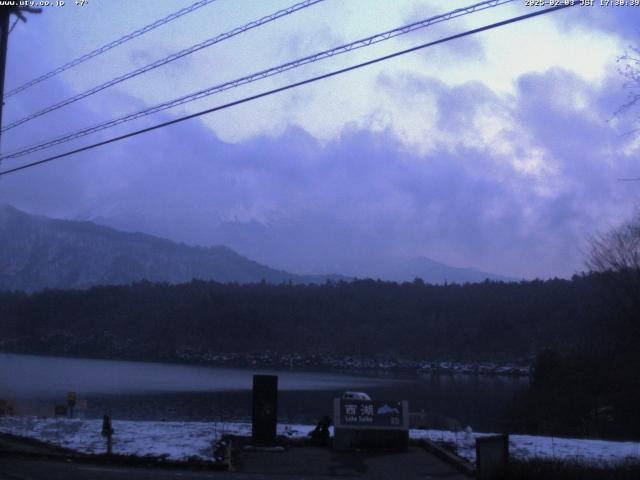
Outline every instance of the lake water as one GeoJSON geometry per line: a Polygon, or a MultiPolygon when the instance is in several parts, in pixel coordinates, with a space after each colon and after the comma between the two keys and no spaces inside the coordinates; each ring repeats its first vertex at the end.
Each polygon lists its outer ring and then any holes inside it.
{"type": "Polygon", "coordinates": [[[271,373],[279,376],[279,421],[286,423],[314,423],[320,416],[331,414],[331,400],[346,390],[366,391],[375,399],[408,399],[411,411],[423,411],[456,419],[463,425],[470,425],[476,430],[499,430],[504,412],[517,393],[526,388],[527,379],[506,377],[484,377],[469,375],[423,375],[398,374],[360,375],[312,372],[252,370],[154,363],[0,354],[0,397],[12,401],[25,414],[51,415],[55,404],[65,404],[67,392],[76,391],[81,414],[91,418],[110,412],[115,419],[217,421],[223,420],[250,421],[252,377],[254,373],[271,373]]]}

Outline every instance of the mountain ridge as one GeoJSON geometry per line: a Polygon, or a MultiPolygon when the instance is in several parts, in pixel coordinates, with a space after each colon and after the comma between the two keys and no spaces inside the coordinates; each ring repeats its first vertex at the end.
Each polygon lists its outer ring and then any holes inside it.
{"type": "Polygon", "coordinates": [[[125,284],[141,280],[175,283],[181,283],[196,279],[243,283],[266,281],[273,283],[289,282],[298,283],[313,283],[341,277],[337,276],[296,275],[282,270],[276,270],[242,256],[225,246],[192,246],[139,232],[123,232],[87,221],[64,220],[29,214],[9,205],[0,206],[0,243],[3,247],[0,251],[0,289],[11,290],[35,291],[47,288],[86,288],[97,285],[125,284]]]}
{"type": "Polygon", "coordinates": [[[419,256],[398,262],[380,270],[377,275],[387,280],[394,281],[410,281],[416,278],[419,278],[428,283],[434,283],[438,284],[447,283],[472,283],[481,282],[487,280],[508,282],[519,281],[518,279],[483,271],[478,269],[467,267],[456,267],[437,261],[425,256],[419,256]]]}
{"type": "Polygon", "coordinates": [[[432,284],[481,282],[487,279],[495,281],[514,281],[514,279],[470,268],[453,267],[426,257],[419,257],[398,261],[380,257],[369,270],[347,276],[340,274],[296,274],[255,261],[224,245],[208,246],[192,245],[146,233],[128,230],[124,231],[91,221],[57,219],[25,212],[10,205],[0,205],[0,289],[33,292],[48,288],[63,289],[82,289],[100,285],[121,285],[143,280],[175,284],[188,282],[194,279],[215,281],[223,283],[253,283],[264,281],[271,283],[322,283],[328,280],[350,280],[354,277],[403,282],[418,278],[432,284]]]}

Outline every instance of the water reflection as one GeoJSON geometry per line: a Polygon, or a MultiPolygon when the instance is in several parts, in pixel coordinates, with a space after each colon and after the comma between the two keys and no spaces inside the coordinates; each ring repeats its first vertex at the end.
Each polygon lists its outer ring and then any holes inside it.
{"type": "MultiPolygon", "coordinates": [[[[82,414],[93,419],[108,411],[120,419],[204,421],[214,420],[245,421],[250,420],[252,376],[255,370],[134,362],[77,359],[19,355],[0,355],[0,398],[9,398],[17,402],[22,413],[51,415],[54,404],[66,403],[67,391],[77,391],[82,414]]],[[[408,399],[411,412],[423,411],[454,419],[462,425],[472,425],[474,429],[487,431],[500,430],[503,415],[515,395],[526,387],[527,379],[495,376],[392,374],[387,372],[378,376],[311,372],[279,371],[274,373],[279,375],[279,418],[281,422],[300,423],[313,423],[321,416],[331,413],[332,399],[346,390],[364,390],[377,399],[408,399]]]]}
{"type": "MultiPolygon", "coordinates": [[[[256,370],[206,367],[170,364],[52,357],[23,355],[0,354],[0,391],[7,395],[21,397],[37,395],[41,397],[62,395],[71,390],[91,394],[125,394],[134,394],[158,392],[217,392],[250,390],[252,386],[252,377],[256,370]]],[[[285,371],[281,372],[271,372],[279,375],[279,389],[285,391],[332,390],[346,388],[362,388],[395,382],[389,379],[332,374],[285,371]]]]}

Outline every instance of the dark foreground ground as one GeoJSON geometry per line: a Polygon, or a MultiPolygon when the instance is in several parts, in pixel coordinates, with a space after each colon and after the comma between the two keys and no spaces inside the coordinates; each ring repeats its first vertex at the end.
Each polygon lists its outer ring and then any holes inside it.
{"type": "Polygon", "coordinates": [[[193,480],[210,478],[219,479],[275,480],[316,479],[342,477],[363,479],[395,479],[399,480],[432,479],[465,480],[469,478],[419,446],[410,447],[408,451],[399,453],[336,453],[327,448],[300,446],[289,447],[282,451],[247,451],[240,448],[235,452],[231,471],[214,471],[173,466],[147,465],[128,465],[102,459],[74,458],[63,450],[36,443],[25,442],[19,439],[0,436],[0,480],[153,480],[172,479],[193,480]]]}
{"type": "MultiPolygon", "coordinates": [[[[420,446],[413,446],[405,453],[337,453],[325,448],[302,446],[291,446],[280,452],[234,450],[231,471],[212,471],[210,466],[165,464],[138,458],[122,457],[112,458],[78,457],[75,452],[29,440],[4,435],[0,435],[0,480],[159,480],[168,479],[197,480],[201,479],[260,480],[326,479],[340,477],[359,479],[389,479],[393,480],[432,479],[462,480],[472,478],[458,472],[448,463],[433,455],[420,446]]],[[[507,479],[528,480],[640,480],[640,464],[628,463],[607,468],[573,464],[557,461],[539,460],[523,461],[511,460],[507,479]]]]}
{"type": "Polygon", "coordinates": [[[244,464],[233,471],[223,472],[191,470],[187,469],[152,467],[131,467],[100,463],[67,461],[63,459],[49,459],[9,456],[5,455],[0,457],[0,480],[79,480],[83,479],[108,480],[150,480],[173,479],[193,480],[211,478],[237,480],[282,480],[345,477],[367,479],[434,479],[467,480],[468,478],[422,449],[416,447],[405,453],[371,456],[346,454],[337,456],[325,449],[301,447],[296,447],[283,452],[255,453],[243,455],[244,464]]]}
{"type": "Polygon", "coordinates": [[[534,459],[529,461],[511,461],[509,471],[508,479],[527,480],[635,480],[640,479],[640,465],[635,462],[630,462],[608,467],[603,467],[584,465],[578,465],[565,462],[550,460],[538,460],[534,459]]]}

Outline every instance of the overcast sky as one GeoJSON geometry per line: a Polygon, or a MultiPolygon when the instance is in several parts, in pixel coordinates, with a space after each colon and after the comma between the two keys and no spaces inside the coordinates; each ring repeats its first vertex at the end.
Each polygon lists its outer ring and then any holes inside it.
{"type": "MultiPolygon", "coordinates": [[[[630,133],[636,112],[613,117],[626,96],[617,60],[632,45],[639,45],[640,7],[575,7],[417,52],[364,69],[1,178],[0,201],[34,213],[73,219],[87,219],[201,245],[225,244],[257,260],[296,272],[333,271],[349,274],[364,272],[375,261],[426,256],[443,262],[521,278],[567,276],[584,269],[585,238],[616,225],[632,214],[640,198],[640,183],[617,181],[622,177],[640,177],[640,138],[630,133]]],[[[1,144],[5,152],[325,49],[472,3],[455,0],[328,0],[182,59],[4,133],[1,144]]],[[[193,2],[188,0],[91,0],[82,8],[67,0],[65,7],[51,7],[17,25],[10,36],[5,90],[9,89],[193,2]]],[[[5,101],[4,124],[167,55],[294,3],[280,0],[219,0],[5,101]]],[[[502,19],[533,11],[523,0],[461,18],[204,99],[50,150],[2,163],[5,168],[117,134],[502,19]]]]}

